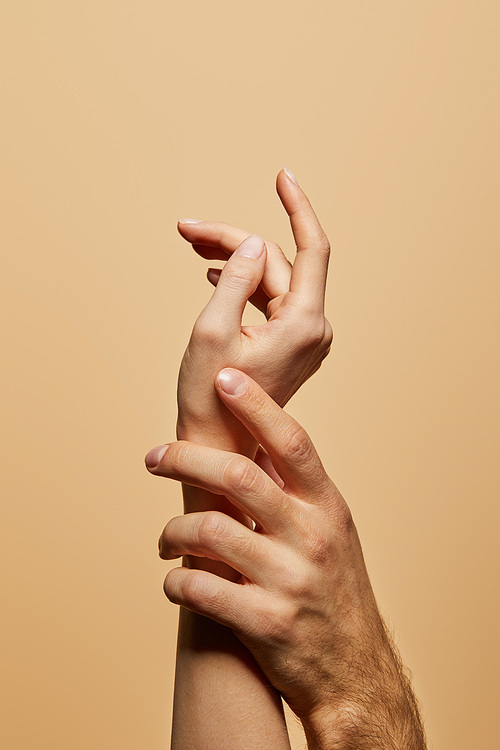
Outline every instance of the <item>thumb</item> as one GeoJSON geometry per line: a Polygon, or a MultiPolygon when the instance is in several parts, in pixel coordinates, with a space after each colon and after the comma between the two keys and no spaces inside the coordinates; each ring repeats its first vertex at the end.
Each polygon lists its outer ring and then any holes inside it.
{"type": "Polygon", "coordinates": [[[265,268],[267,255],[264,240],[256,235],[250,235],[239,246],[227,261],[222,271],[213,295],[203,313],[219,326],[226,330],[240,329],[244,309],[249,298],[256,290],[262,278],[265,268]]]}

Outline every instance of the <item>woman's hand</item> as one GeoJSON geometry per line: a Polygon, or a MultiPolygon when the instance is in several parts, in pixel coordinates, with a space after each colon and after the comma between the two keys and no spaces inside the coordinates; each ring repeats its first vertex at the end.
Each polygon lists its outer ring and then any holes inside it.
{"type": "Polygon", "coordinates": [[[284,169],[277,177],[277,190],[290,219],[297,250],[292,267],[277,245],[224,224],[212,222],[181,222],[178,230],[204,258],[228,259],[221,273],[212,268],[207,276],[216,286],[213,297],[197,319],[181,365],[178,387],[178,437],[246,453],[250,456],[257,445],[217,398],[213,385],[214,376],[223,367],[237,367],[246,371],[282,406],[317,369],[329,350],[333,336],[331,327],[324,315],[324,298],[330,247],[325,234],[305,194],[284,169]],[[259,326],[242,326],[242,313],[249,299],[266,314],[267,322],[259,326]]]}
{"type": "Polygon", "coordinates": [[[261,463],[265,471],[246,457],[187,442],[172,443],[161,457],[159,448],[149,452],[146,462],[151,471],[226,497],[257,524],[254,530],[215,510],[172,518],[160,537],[160,557],[171,560],[182,555],[208,558],[230,566],[240,575],[230,582],[210,572],[183,567],[171,570],[164,581],[168,599],[232,629],[254,656],[272,685],[277,688],[304,724],[312,748],[346,747],[423,750],[425,745],[413,694],[392,648],[374,599],[359,540],[348,506],[325,471],[307,433],[247,376],[235,370],[223,370],[216,379],[217,392],[223,403],[267,451],[261,463]]]}

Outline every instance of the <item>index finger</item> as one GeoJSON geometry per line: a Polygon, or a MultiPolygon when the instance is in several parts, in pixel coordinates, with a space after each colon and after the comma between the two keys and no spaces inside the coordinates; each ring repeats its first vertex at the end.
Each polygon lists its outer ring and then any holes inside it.
{"type": "Polygon", "coordinates": [[[284,207],[289,216],[296,245],[297,253],[292,269],[290,283],[290,291],[295,293],[299,298],[302,307],[323,314],[327,275],[330,252],[330,245],[327,237],[306,195],[296,182],[295,178],[291,177],[289,170],[283,169],[277,176],[277,191],[284,207]]]}
{"type": "Polygon", "coordinates": [[[320,501],[323,494],[328,498],[331,494],[333,484],[326,473],[319,457],[309,436],[303,428],[288,414],[253,380],[241,371],[226,367],[218,374],[215,383],[219,397],[268,453],[275,469],[285,484],[283,489],[298,493],[301,498],[316,502],[320,501]]]}

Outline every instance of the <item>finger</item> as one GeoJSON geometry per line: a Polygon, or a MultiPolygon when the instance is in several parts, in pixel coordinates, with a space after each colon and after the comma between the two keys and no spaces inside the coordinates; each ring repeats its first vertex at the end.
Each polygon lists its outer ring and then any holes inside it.
{"type": "MultiPolygon", "coordinates": [[[[266,316],[268,315],[268,311],[269,299],[260,286],[259,286],[254,294],[249,297],[249,302],[266,316]]],[[[207,278],[213,286],[217,286],[221,273],[221,269],[215,268],[209,268],[207,272],[207,278]]]]}
{"type": "Polygon", "coordinates": [[[282,479],[277,472],[269,456],[261,446],[259,446],[254,460],[257,465],[283,490],[284,484],[282,479]]]}
{"type": "Polygon", "coordinates": [[[297,254],[293,264],[290,282],[290,291],[297,293],[303,306],[317,313],[323,313],[330,248],[326,235],[305,193],[296,183],[295,178],[290,178],[288,170],[282,169],[277,177],[277,191],[285,209],[289,216],[297,250],[297,254]]]}
{"type": "Polygon", "coordinates": [[[145,461],[147,469],[153,474],[170,478],[207,490],[215,494],[225,496],[236,506],[266,530],[278,534],[283,533],[288,527],[288,518],[293,512],[291,499],[250,459],[238,454],[227,452],[185,441],[181,441],[165,446],[159,446],[148,453],[145,461]]]}
{"type": "Polygon", "coordinates": [[[210,260],[217,260],[226,261],[230,255],[219,247],[212,247],[204,245],[194,244],[193,243],[192,247],[199,256],[205,259],[210,260]]]}
{"type": "MultiPolygon", "coordinates": [[[[285,484],[285,489],[300,493],[300,497],[309,497],[311,486],[320,493],[331,488],[332,484],[325,471],[312,442],[306,431],[271,398],[264,391],[256,382],[240,371],[227,368],[218,373],[215,383],[217,391],[222,401],[243,424],[268,453],[277,472],[285,484]]],[[[313,496],[312,501],[317,501],[313,496]]]]}
{"type": "Polygon", "coordinates": [[[164,581],[164,591],[169,600],[232,629],[238,635],[249,636],[262,628],[273,609],[273,603],[269,601],[270,597],[259,588],[230,581],[203,570],[181,567],[170,570],[164,581]]]}
{"type": "Polygon", "coordinates": [[[217,286],[221,273],[222,269],[216,268],[209,268],[207,271],[207,278],[213,286],[217,286]]]}
{"type": "Polygon", "coordinates": [[[264,240],[256,235],[250,235],[229,258],[221,272],[218,282],[212,297],[200,316],[199,322],[206,321],[218,330],[228,333],[240,332],[243,312],[248,300],[255,292],[262,278],[266,262],[266,250],[264,240]]]}
{"type": "Polygon", "coordinates": [[[270,541],[261,534],[256,533],[224,513],[213,510],[202,512],[190,513],[172,518],[163,530],[159,543],[159,554],[162,559],[169,560],[186,555],[192,555],[222,562],[241,573],[249,580],[261,585],[266,585],[275,574],[273,567],[273,555],[269,547],[270,541]]]}
{"type": "MultiPolygon", "coordinates": [[[[193,223],[179,221],[178,226],[178,231],[184,238],[192,244],[196,252],[204,258],[226,260],[241,244],[244,240],[250,236],[249,232],[231,226],[222,222],[210,222],[206,221],[193,223]]],[[[291,265],[279,246],[272,242],[266,242],[268,254],[268,260],[262,281],[263,288],[270,298],[286,293],[289,289],[291,270],[291,265]]]]}

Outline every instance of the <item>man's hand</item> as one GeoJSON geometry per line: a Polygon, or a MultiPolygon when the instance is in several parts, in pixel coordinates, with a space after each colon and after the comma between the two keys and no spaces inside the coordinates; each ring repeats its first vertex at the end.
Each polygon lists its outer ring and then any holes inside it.
{"type": "Polygon", "coordinates": [[[260,466],[246,457],[183,441],[169,445],[159,461],[160,449],[153,449],[145,460],[150,471],[225,496],[256,523],[254,531],[226,515],[214,510],[172,518],[160,538],[160,557],[169,560],[184,555],[209,558],[229,565],[240,574],[239,580],[229,581],[210,572],[182,567],[171,570],[164,581],[167,598],[232,629],[253,655],[272,685],[278,689],[303,723],[311,749],[424,750],[425,744],[414,696],[389,639],[374,599],[359,540],[348,506],[325,471],[308,435],[248,375],[226,368],[216,378],[217,393],[224,404],[265,449],[260,466]]]}
{"type": "Polygon", "coordinates": [[[297,250],[292,267],[278,246],[241,230],[217,222],[179,223],[179,231],[203,257],[228,260],[221,273],[209,270],[209,278],[216,286],[213,297],[197,319],[181,365],[178,387],[178,438],[229,449],[252,455],[256,446],[247,433],[218,400],[213,385],[214,376],[223,367],[237,367],[247,372],[282,406],[318,368],[329,350],[332,339],[332,329],[324,315],[324,298],[329,255],[329,243],[305,194],[283,169],[277,177],[277,190],[290,219],[297,250]],[[242,327],[243,309],[249,299],[266,314],[267,320],[262,326],[242,327]]]}

